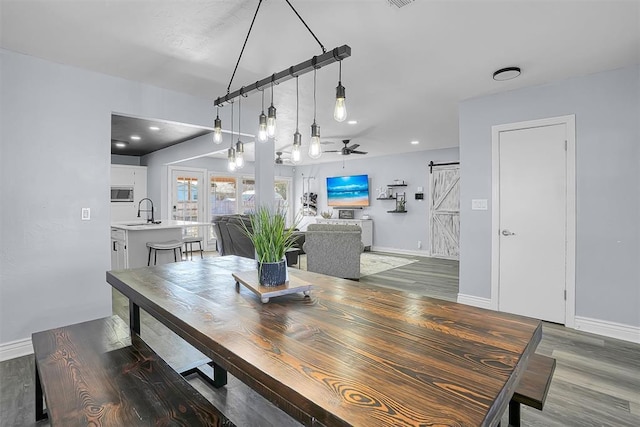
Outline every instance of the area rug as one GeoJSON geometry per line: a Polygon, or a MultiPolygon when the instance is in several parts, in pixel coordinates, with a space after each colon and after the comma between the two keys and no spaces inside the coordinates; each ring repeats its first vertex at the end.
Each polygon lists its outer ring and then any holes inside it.
{"type": "MultiPolygon", "coordinates": [[[[396,257],[377,253],[365,252],[361,254],[360,263],[361,277],[379,273],[388,270],[410,264],[415,262],[418,260],[396,257]]],[[[301,255],[299,261],[301,269],[306,270],[306,255],[301,255]]]]}

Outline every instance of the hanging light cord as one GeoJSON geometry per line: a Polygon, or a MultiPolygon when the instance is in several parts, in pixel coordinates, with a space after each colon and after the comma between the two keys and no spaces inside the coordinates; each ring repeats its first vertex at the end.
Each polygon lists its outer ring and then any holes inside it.
{"type": "Polygon", "coordinates": [[[296,76],[296,132],[298,132],[298,125],[299,111],[298,104],[299,106],[299,101],[298,82],[298,76],[296,76]]]}
{"type": "Polygon", "coordinates": [[[241,95],[238,99],[239,107],[239,111],[238,115],[239,119],[238,134],[238,141],[240,141],[241,133],[241,100],[242,96],[241,95]]]}
{"type": "Polygon", "coordinates": [[[232,100],[230,101],[231,105],[231,140],[230,138],[231,144],[230,142],[231,147],[229,148],[233,148],[234,143],[233,140],[234,131],[233,130],[233,111],[234,113],[233,105],[234,101],[232,100]]]}
{"type": "Polygon", "coordinates": [[[314,69],[314,125],[316,122],[316,75],[317,69],[314,69]]]}
{"type": "MultiPolygon", "coordinates": [[[[227,94],[229,94],[231,86],[244,51],[255,21],[262,2],[262,0],[260,0],[258,4],[251,23],[250,27],[246,36],[239,56],[235,66],[229,83],[227,89],[227,94]]],[[[317,42],[322,50],[322,53],[326,53],[326,49],[304,20],[297,11],[288,0],[285,0],[287,3],[317,42]]]]}
{"type": "Polygon", "coordinates": [[[262,2],[262,0],[260,0],[257,7],[250,26],[249,30],[247,34],[242,48],[239,57],[237,61],[233,72],[229,83],[227,89],[227,94],[229,94],[231,85],[238,67],[242,56],[244,51],[250,34],[262,2]]]}
{"type": "Polygon", "coordinates": [[[325,48],[310,28],[304,20],[297,11],[288,0],[285,0],[288,5],[289,5],[296,15],[304,25],[317,42],[320,46],[322,50],[323,53],[327,53],[325,48]]]}

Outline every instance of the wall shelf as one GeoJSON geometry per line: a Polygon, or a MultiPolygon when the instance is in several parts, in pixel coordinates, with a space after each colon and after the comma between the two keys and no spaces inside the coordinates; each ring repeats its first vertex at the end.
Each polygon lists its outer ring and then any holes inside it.
{"type": "MultiPolygon", "coordinates": [[[[390,194],[384,197],[378,197],[377,200],[395,200],[395,209],[387,211],[389,213],[406,213],[406,192],[398,193],[400,192],[395,192],[395,194],[390,194]]],[[[386,193],[391,193],[391,188],[402,187],[407,187],[408,184],[402,180],[402,183],[395,183],[386,185],[387,189],[386,193]]]]}

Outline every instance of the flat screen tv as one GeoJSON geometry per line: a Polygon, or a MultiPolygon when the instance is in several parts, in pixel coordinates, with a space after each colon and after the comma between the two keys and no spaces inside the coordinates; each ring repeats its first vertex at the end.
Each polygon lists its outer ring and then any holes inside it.
{"type": "Polygon", "coordinates": [[[369,186],[368,175],[354,175],[350,176],[327,177],[327,196],[328,206],[335,207],[364,207],[369,206],[369,186]]]}

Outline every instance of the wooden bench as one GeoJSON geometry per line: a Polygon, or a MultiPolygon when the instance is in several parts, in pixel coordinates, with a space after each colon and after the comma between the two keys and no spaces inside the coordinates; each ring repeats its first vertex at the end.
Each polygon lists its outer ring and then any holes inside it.
{"type": "Polygon", "coordinates": [[[520,420],[520,405],[523,404],[542,411],[547,396],[557,361],[553,358],[537,354],[533,354],[529,361],[527,368],[509,404],[509,427],[518,427],[521,425],[520,420]]]}
{"type": "Polygon", "coordinates": [[[131,426],[146,425],[234,426],[226,417],[165,362],[136,334],[130,335],[129,326],[117,316],[104,318],[32,334],[35,357],[36,376],[36,421],[49,417],[52,426],[131,426]],[[46,400],[46,411],[43,406],[46,400]]]}

